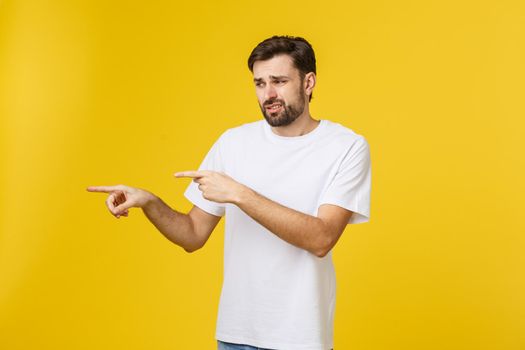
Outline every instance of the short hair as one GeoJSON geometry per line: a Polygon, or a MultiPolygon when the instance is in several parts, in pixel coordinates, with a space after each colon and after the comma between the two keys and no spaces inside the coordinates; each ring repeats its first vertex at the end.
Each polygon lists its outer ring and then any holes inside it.
{"type": "MultiPolygon", "coordinates": [[[[273,36],[270,38],[266,39],[258,44],[251,53],[248,59],[248,67],[252,73],[253,71],[253,66],[256,61],[261,61],[268,60],[278,55],[284,54],[290,56],[294,65],[299,71],[301,79],[304,79],[305,75],[310,72],[316,73],[316,61],[314,51],[310,43],[301,37],[287,36],[273,36]]],[[[308,99],[312,100],[312,93],[308,99]]]]}

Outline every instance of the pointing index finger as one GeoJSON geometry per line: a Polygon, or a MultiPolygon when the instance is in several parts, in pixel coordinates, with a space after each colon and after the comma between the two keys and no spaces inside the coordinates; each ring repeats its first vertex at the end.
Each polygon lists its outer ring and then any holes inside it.
{"type": "Polygon", "coordinates": [[[201,177],[205,175],[203,172],[199,171],[185,171],[181,172],[174,173],[175,177],[179,178],[184,177],[197,178],[201,177]]]}
{"type": "Polygon", "coordinates": [[[89,186],[88,188],[87,186],[87,191],[92,192],[101,192],[108,193],[113,192],[117,190],[120,190],[115,186],[89,186]]]}

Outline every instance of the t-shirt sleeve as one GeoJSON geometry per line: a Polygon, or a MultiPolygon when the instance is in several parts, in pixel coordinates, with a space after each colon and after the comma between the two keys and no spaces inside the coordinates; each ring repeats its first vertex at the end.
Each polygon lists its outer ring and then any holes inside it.
{"type": "MultiPolygon", "coordinates": [[[[219,203],[208,200],[203,197],[201,192],[198,187],[198,183],[191,181],[184,194],[185,197],[196,206],[209,213],[216,216],[223,216],[225,213],[225,207],[224,203],[219,203]]],[[[198,169],[199,170],[208,170],[220,172],[224,172],[224,164],[221,152],[221,144],[225,134],[223,134],[213,145],[205,157],[198,169]]]]}
{"type": "Polygon", "coordinates": [[[319,205],[324,204],[333,204],[354,212],[349,220],[348,224],[354,224],[368,222],[370,214],[371,169],[369,146],[365,138],[361,136],[350,148],[343,159],[335,175],[322,196],[319,205]]]}

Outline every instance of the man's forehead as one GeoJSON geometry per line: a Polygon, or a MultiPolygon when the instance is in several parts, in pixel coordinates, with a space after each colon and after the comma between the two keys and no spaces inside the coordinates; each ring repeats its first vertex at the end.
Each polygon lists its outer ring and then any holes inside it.
{"type": "Polygon", "coordinates": [[[272,57],[271,59],[261,61],[256,61],[253,66],[253,71],[254,79],[269,78],[274,77],[285,76],[292,77],[298,74],[298,70],[294,65],[291,57],[287,55],[280,55],[272,57]]]}

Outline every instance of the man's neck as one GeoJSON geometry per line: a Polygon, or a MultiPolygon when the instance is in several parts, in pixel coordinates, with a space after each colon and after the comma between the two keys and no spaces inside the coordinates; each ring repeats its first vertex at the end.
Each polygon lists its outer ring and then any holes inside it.
{"type": "Polygon", "coordinates": [[[319,125],[320,121],[312,118],[309,113],[300,116],[290,124],[286,126],[275,127],[271,127],[272,132],[280,136],[288,137],[292,137],[301,136],[307,134],[315,129],[319,125]]]}

